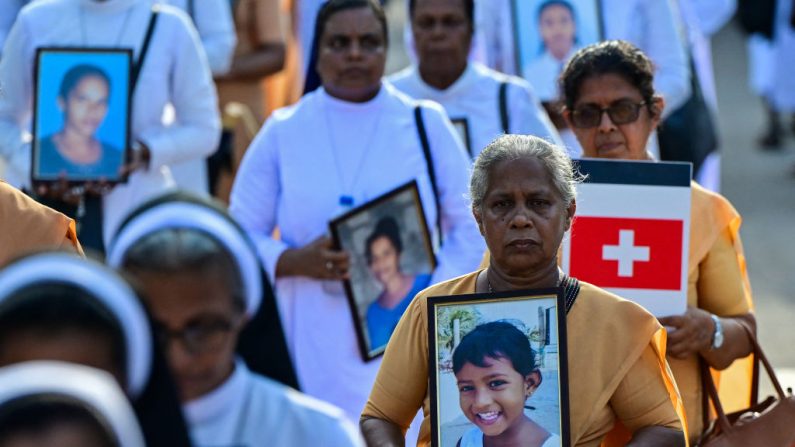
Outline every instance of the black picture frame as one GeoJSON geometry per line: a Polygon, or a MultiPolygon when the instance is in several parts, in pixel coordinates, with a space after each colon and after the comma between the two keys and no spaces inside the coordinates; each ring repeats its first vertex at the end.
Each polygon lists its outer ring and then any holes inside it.
{"type": "MultiPolygon", "coordinates": [[[[528,76],[526,68],[532,61],[542,58],[543,53],[542,48],[543,40],[539,35],[540,6],[550,3],[549,0],[511,0],[511,14],[513,34],[515,72],[532,84],[541,102],[546,103],[556,103],[559,99],[559,95],[551,96],[549,90],[557,90],[556,85],[548,85],[540,79],[528,76]],[[524,20],[530,20],[529,24],[524,20]]],[[[561,0],[553,3],[565,3],[574,11],[575,33],[578,26],[584,30],[583,34],[575,35],[572,45],[578,48],[604,40],[604,18],[602,13],[601,0],[561,0]],[[584,19],[587,26],[580,26],[584,19]]]]}
{"type": "Polygon", "coordinates": [[[132,49],[69,47],[41,47],[36,50],[34,66],[32,143],[31,147],[31,179],[33,184],[60,182],[62,174],[68,184],[74,186],[89,182],[103,181],[110,185],[127,182],[127,174],[120,174],[120,168],[131,161],[132,80],[134,61],[132,49]],[[101,148],[99,159],[89,164],[70,162],[59,150],[54,136],[65,130],[69,126],[84,132],[93,131],[91,136],[101,148]],[[104,102],[87,93],[73,103],[71,98],[63,98],[63,89],[68,88],[67,97],[88,78],[104,80],[107,92],[104,102]],[[68,113],[78,113],[82,118],[69,125],[68,113]]]}
{"type": "Polygon", "coordinates": [[[452,357],[458,345],[454,346],[457,337],[459,342],[476,327],[498,321],[510,323],[528,337],[535,356],[541,350],[540,359],[536,357],[539,374],[543,373],[543,379],[537,389],[538,393],[524,400],[525,405],[534,402],[534,398],[547,403],[543,420],[548,422],[536,421],[550,432],[559,436],[562,446],[570,446],[570,433],[566,317],[566,306],[562,288],[433,297],[427,299],[428,325],[428,358],[431,435],[431,446],[436,447],[456,446],[457,442],[469,433],[483,434],[461,408],[463,404],[452,370],[452,357]],[[557,409],[549,402],[554,402],[554,391],[557,391],[557,409]],[[455,324],[451,316],[458,316],[459,324],[455,324]],[[456,325],[460,335],[454,334],[456,325]],[[540,346],[536,351],[533,342],[540,346]],[[549,352],[543,350],[550,345],[549,352]],[[553,381],[557,377],[557,388],[553,381]],[[551,368],[554,363],[558,370],[551,368]],[[554,320],[555,328],[550,327],[554,320]]]}
{"type": "Polygon", "coordinates": [[[465,118],[451,118],[451,122],[461,138],[470,157],[474,157],[472,148],[471,137],[468,119],[464,117],[465,118]]]}
{"type": "MultiPolygon", "coordinates": [[[[437,265],[430,234],[416,180],[412,180],[354,209],[329,222],[329,228],[336,249],[347,251],[350,255],[350,279],[342,281],[356,332],[361,355],[364,361],[370,361],[383,354],[389,337],[394,330],[400,315],[386,310],[376,304],[383,295],[378,293],[380,280],[373,277],[367,255],[377,242],[389,252],[389,245],[397,251],[397,263],[392,271],[402,275],[405,281],[410,276],[414,281],[408,293],[392,310],[406,307],[416,292],[430,285],[430,278],[437,265]],[[394,240],[387,235],[393,235],[396,229],[401,250],[396,248],[394,240]],[[375,324],[379,319],[386,320],[385,324],[375,324]]],[[[388,276],[390,268],[389,263],[392,257],[378,257],[380,263],[385,263],[388,276]]]]}

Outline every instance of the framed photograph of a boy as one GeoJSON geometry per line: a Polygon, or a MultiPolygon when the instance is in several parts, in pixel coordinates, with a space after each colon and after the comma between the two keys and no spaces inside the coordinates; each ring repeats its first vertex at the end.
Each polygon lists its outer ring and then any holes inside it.
{"type": "Polygon", "coordinates": [[[553,102],[559,99],[557,80],[564,65],[577,50],[602,40],[603,34],[599,0],[513,0],[513,24],[515,40],[516,69],[524,78],[530,82],[542,102],[553,102]]]}
{"type": "Polygon", "coordinates": [[[433,447],[481,447],[485,445],[525,445],[530,440],[543,447],[569,446],[569,420],[565,305],[561,288],[513,292],[465,295],[428,298],[429,370],[431,421],[431,443],[433,447]]]}
{"type": "Polygon", "coordinates": [[[73,184],[104,180],[110,184],[126,181],[119,171],[127,161],[130,136],[132,51],[128,49],[70,48],[39,48],[36,55],[35,72],[31,178],[35,182],[49,182],[64,179],[73,184]]]}
{"type": "Polygon", "coordinates": [[[362,358],[367,362],[382,354],[390,337],[402,315],[415,295],[430,284],[436,261],[416,181],[413,180],[349,212],[330,222],[330,231],[336,247],[350,254],[350,279],[343,282],[358,337],[362,358]]]}

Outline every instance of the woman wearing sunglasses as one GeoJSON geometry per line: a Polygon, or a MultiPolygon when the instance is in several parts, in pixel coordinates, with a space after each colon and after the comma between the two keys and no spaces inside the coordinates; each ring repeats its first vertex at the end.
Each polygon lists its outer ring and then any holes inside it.
{"type": "MultiPolygon", "coordinates": [[[[755,328],[755,319],[751,311],[751,298],[742,246],[739,235],[740,217],[728,200],[692,182],[692,194],[688,286],[688,306],[686,314],[661,318],[660,322],[669,328],[668,347],[668,360],[685,403],[690,438],[698,436],[703,428],[699,357],[703,358],[711,368],[722,370],[751,352],[752,346],[742,324],[755,328]]],[[[665,102],[653,89],[653,66],[647,56],[633,45],[623,41],[607,41],[584,48],[575,54],[562,72],[561,81],[565,102],[564,117],[582,146],[585,157],[633,160],[652,160],[651,156],[646,150],[647,140],[659,123],[665,102]]]]}

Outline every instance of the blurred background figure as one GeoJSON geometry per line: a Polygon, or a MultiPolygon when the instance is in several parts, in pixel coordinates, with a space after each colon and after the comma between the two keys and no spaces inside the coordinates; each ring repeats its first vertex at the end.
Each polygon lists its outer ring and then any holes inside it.
{"type": "Polygon", "coordinates": [[[146,446],[134,413],[122,391],[110,375],[103,371],[70,363],[47,361],[36,361],[0,368],[0,447],[142,447],[146,446]]]}
{"type": "Polygon", "coordinates": [[[20,259],[0,271],[0,367],[33,360],[54,360],[80,364],[104,370],[115,378],[133,403],[148,445],[191,446],[179,404],[176,390],[162,354],[152,341],[154,337],[144,309],[132,289],[110,269],[97,263],[68,254],[44,253],[20,259]]]}
{"type": "MultiPolygon", "coordinates": [[[[359,434],[340,409],[318,401],[250,371],[245,361],[235,353],[242,330],[256,315],[263,300],[263,277],[256,250],[249,242],[244,232],[225,213],[206,202],[196,199],[181,199],[177,194],[143,206],[125,223],[114,242],[109,257],[111,264],[121,267],[141,285],[159,337],[177,383],[194,446],[246,445],[313,445],[360,446],[359,434]]],[[[257,341],[275,353],[269,356],[270,368],[292,371],[275,309],[272,305],[268,310],[275,319],[278,330],[277,338],[264,338],[257,341]]]]}
{"type": "Polygon", "coordinates": [[[304,392],[343,408],[352,422],[357,421],[380,361],[364,362],[360,356],[356,336],[341,281],[348,278],[349,254],[334,249],[327,234],[329,220],[412,180],[417,181],[429,230],[444,243],[437,252],[438,266],[431,281],[440,281],[460,274],[478,265],[484,247],[477,242],[477,229],[469,214],[464,197],[469,160],[441,106],[430,102],[417,103],[396,90],[389,82],[382,82],[387,51],[387,24],[383,9],[376,0],[330,0],[319,13],[314,42],[322,87],[304,96],[295,106],[274,111],[246,153],[231,194],[230,212],[241,224],[255,243],[276,290],[288,342],[304,392]],[[272,236],[276,226],[282,231],[280,240],[272,236]],[[423,147],[420,126],[424,129],[427,147],[423,147]]]}
{"type": "Polygon", "coordinates": [[[131,174],[127,183],[108,188],[101,185],[88,189],[84,195],[67,188],[49,188],[36,184],[37,194],[51,206],[72,217],[78,217],[78,234],[84,246],[101,252],[124,214],[136,205],[174,185],[169,166],[187,162],[197,166],[190,176],[206,188],[204,159],[216,148],[220,133],[217,99],[206,57],[196,32],[185,14],[165,4],[155,8],[152,0],[55,0],[43,2],[33,2],[21,10],[7,38],[0,64],[0,156],[7,163],[5,177],[13,186],[30,188],[30,144],[25,137],[29,130],[33,92],[33,66],[37,47],[134,48],[133,59],[140,67],[133,92],[131,126],[133,160],[125,168],[131,174]],[[168,104],[174,107],[174,121],[166,126],[161,118],[168,104]],[[146,54],[142,52],[150,24],[152,32],[146,54]]]}
{"type": "Polygon", "coordinates": [[[18,257],[42,250],[61,250],[73,252],[82,255],[83,251],[76,234],[74,221],[61,213],[38,203],[19,190],[2,181],[0,181],[0,239],[0,268],[18,257]]]}
{"type": "Polygon", "coordinates": [[[32,0],[6,0],[0,3],[0,58],[2,55],[2,51],[5,41],[18,14],[23,7],[32,0]]]}
{"type": "Polygon", "coordinates": [[[396,88],[416,99],[429,99],[441,104],[456,127],[471,157],[475,157],[493,139],[504,133],[532,134],[560,144],[560,138],[528,83],[516,77],[503,75],[479,63],[468,60],[474,34],[474,14],[475,6],[473,0],[409,0],[409,9],[411,28],[418,62],[387,78],[396,88]]]}

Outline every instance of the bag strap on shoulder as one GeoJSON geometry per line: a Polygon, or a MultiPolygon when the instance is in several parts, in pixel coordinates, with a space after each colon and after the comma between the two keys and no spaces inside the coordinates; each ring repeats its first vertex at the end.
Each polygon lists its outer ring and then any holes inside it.
{"type": "Polygon", "coordinates": [[[439,237],[439,244],[441,247],[443,240],[443,236],[441,222],[441,209],[435,170],[427,134],[422,114],[422,106],[418,105],[414,109],[414,116],[417,129],[426,164],[428,174],[435,200],[436,216],[436,225],[439,237]]]}
{"type": "Polygon", "coordinates": [[[507,103],[507,92],[509,84],[507,81],[501,81],[499,88],[499,111],[501,123],[502,130],[504,134],[510,134],[510,127],[508,110],[507,103]]]}
{"type": "Polygon", "coordinates": [[[160,10],[158,5],[153,5],[150,17],[139,56],[133,68],[132,79],[132,91],[134,92],[137,87],[140,74],[148,53],[155,28],[159,15],[160,10]]]}
{"type": "Polygon", "coordinates": [[[565,274],[561,282],[561,286],[563,289],[565,302],[566,312],[568,314],[577,298],[579,294],[580,290],[580,284],[579,280],[565,274]]]}

